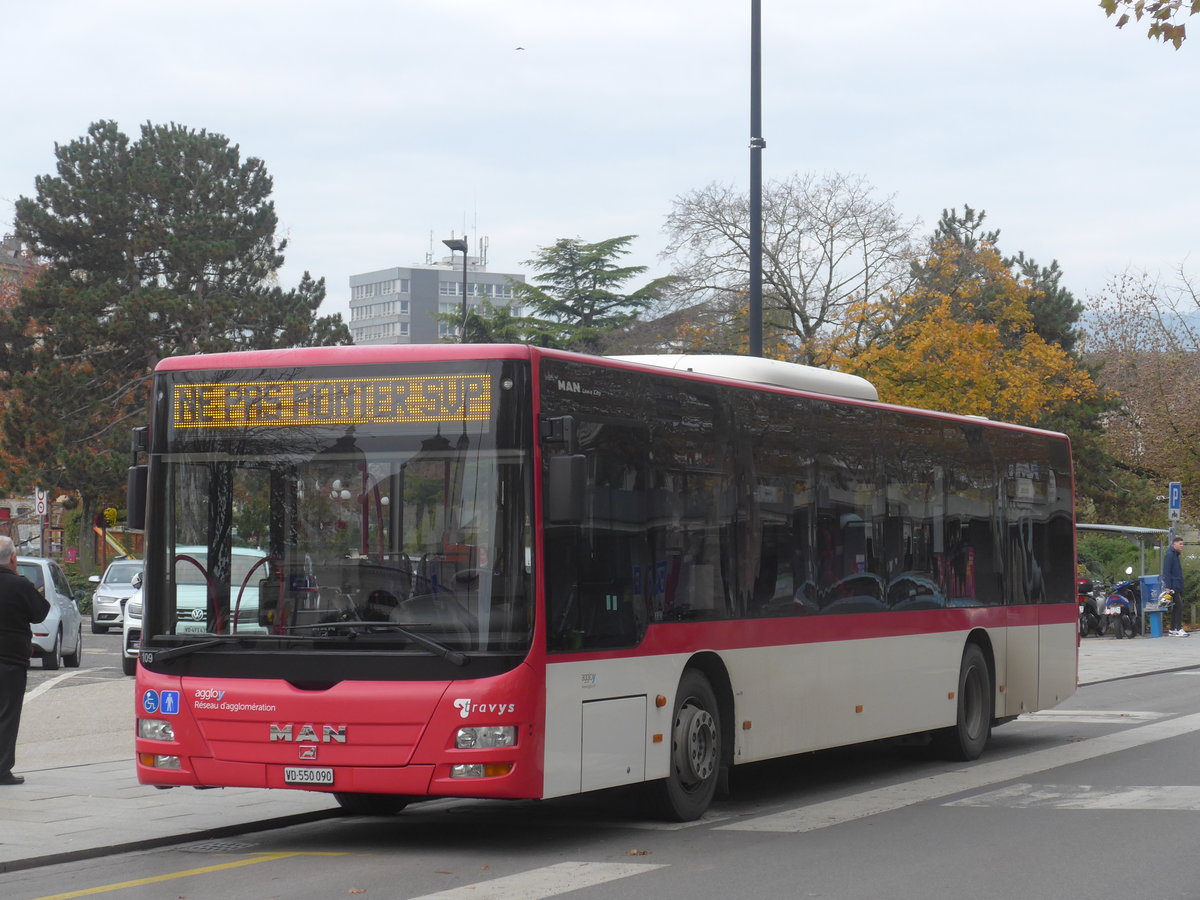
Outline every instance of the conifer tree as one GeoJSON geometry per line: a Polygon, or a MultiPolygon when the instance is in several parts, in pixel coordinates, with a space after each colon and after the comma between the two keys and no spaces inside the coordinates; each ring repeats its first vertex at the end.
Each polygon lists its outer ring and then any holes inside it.
{"type": "MultiPolygon", "coordinates": [[[[351,342],[341,316],[318,317],[325,282],[305,273],[296,289],[284,289],[275,283],[287,242],[275,240],[277,217],[270,197],[273,183],[261,159],[246,157],[225,136],[175,125],[143,124],[139,140],[131,141],[112,121],[91,124],[85,137],[55,147],[56,174],[37,177],[35,198],[20,197],[16,205],[16,234],[47,267],[14,306],[0,313],[0,380],[10,402],[0,418],[0,480],[12,487],[33,485],[82,494],[84,523],[90,522],[100,500],[120,503],[130,427],[145,418],[148,375],[158,360],[169,355],[351,342]]],[[[86,561],[91,543],[85,540],[80,550],[86,561]]]]}

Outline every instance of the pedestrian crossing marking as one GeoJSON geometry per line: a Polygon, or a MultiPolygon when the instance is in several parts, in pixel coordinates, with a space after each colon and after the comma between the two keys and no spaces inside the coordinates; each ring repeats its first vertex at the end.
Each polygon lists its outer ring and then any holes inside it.
{"type": "Polygon", "coordinates": [[[1200,785],[1105,786],[1079,785],[1038,785],[1027,783],[1019,783],[1002,788],[944,804],[949,807],[996,807],[1030,809],[1035,808],[1073,810],[1176,810],[1191,811],[1200,810],[1200,785]]]}
{"type": "Polygon", "coordinates": [[[1123,722],[1148,722],[1165,717],[1163,713],[1142,711],[1098,710],[1049,709],[1020,715],[1015,721],[1024,723],[1049,722],[1056,724],[1068,723],[1077,724],[1111,724],[1123,722]]]}
{"type": "Polygon", "coordinates": [[[1095,737],[1014,757],[978,763],[939,774],[827,801],[802,806],[714,827],[715,829],[775,833],[801,833],[826,828],[893,811],[924,802],[940,801],[953,794],[962,794],[1052,769],[1138,748],[1160,741],[1200,731],[1200,713],[1141,724],[1095,737]]]}
{"type": "Polygon", "coordinates": [[[659,864],[633,863],[595,863],[574,861],[557,864],[425,895],[413,900],[484,900],[537,900],[650,872],[667,866],[659,864]]]}

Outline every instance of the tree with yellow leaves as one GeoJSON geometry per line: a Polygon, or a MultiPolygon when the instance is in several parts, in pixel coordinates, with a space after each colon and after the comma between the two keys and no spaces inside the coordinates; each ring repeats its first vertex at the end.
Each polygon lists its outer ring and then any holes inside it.
{"type": "Polygon", "coordinates": [[[955,278],[953,293],[940,288],[945,279],[934,277],[921,280],[910,291],[884,302],[863,303],[833,342],[831,350],[838,359],[837,368],[869,378],[885,401],[1025,424],[1042,424],[1071,406],[1095,401],[1100,395],[1090,375],[1063,347],[1045,340],[1035,330],[1032,308],[1038,292],[1031,280],[1014,274],[990,243],[969,249],[953,241],[942,241],[921,264],[933,276],[962,271],[964,254],[971,254],[972,278],[955,278]]]}

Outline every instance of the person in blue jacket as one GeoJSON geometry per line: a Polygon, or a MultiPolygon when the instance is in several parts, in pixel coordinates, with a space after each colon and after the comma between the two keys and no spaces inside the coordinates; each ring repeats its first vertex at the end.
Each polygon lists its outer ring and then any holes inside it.
{"type": "Polygon", "coordinates": [[[1161,578],[1162,588],[1172,590],[1174,597],[1174,601],[1171,608],[1171,627],[1169,634],[1175,636],[1188,636],[1188,632],[1182,628],[1182,612],[1184,583],[1181,559],[1184,542],[1182,537],[1175,537],[1165,555],[1161,578]]]}

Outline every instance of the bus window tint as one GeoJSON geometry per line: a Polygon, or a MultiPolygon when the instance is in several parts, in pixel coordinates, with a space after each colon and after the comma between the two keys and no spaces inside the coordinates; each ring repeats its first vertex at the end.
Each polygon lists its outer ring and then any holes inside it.
{"type": "Polygon", "coordinates": [[[588,511],[584,524],[547,529],[549,647],[557,651],[634,645],[648,623],[739,617],[775,617],[920,610],[1051,602],[1070,597],[1070,586],[1046,584],[1049,553],[1070,553],[1070,514],[1069,473],[1066,445],[1029,433],[881,407],[631,374],[613,369],[586,370],[574,363],[547,363],[544,415],[573,415],[578,423],[578,452],[587,458],[588,511]],[[558,383],[590,385],[592,392],[556,396],[558,383]]]}

